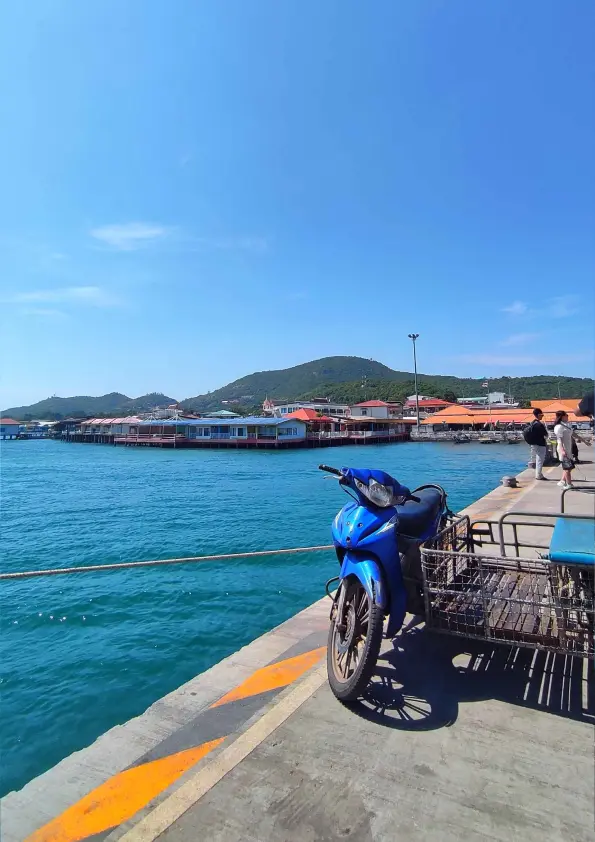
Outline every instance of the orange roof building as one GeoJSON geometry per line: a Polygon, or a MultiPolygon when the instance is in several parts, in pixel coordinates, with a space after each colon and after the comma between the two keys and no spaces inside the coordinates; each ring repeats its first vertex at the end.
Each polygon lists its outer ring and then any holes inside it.
{"type": "Polygon", "coordinates": [[[313,422],[332,423],[335,419],[320,414],[315,410],[308,408],[300,408],[294,412],[285,416],[286,419],[292,418],[306,422],[313,422]]]}
{"type": "Polygon", "coordinates": [[[539,408],[546,412],[555,412],[562,409],[570,413],[572,413],[579,403],[582,398],[578,398],[574,399],[558,399],[536,400],[531,400],[531,408],[539,408]]]}
{"type": "MultiPolygon", "coordinates": [[[[503,425],[511,424],[520,425],[525,425],[534,420],[533,409],[521,409],[517,408],[503,409],[477,409],[459,406],[453,406],[436,413],[422,421],[421,425],[439,425],[443,424],[451,426],[481,427],[489,423],[503,425]]],[[[585,421],[566,408],[553,403],[543,408],[545,424],[552,424],[555,420],[555,412],[561,408],[568,412],[570,422],[576,422],[585,421]]]]}

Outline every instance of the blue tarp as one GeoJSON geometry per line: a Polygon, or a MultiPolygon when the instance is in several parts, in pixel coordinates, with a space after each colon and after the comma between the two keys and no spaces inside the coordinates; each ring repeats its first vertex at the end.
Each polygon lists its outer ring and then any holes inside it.
{"type": "Polygon", "coordinates": [[[595,520],[591,518],[578,519],[558,518],[555,525],[550,545],[549,557],[551,561],[559,563],[591,565],[595,564],[595,520]]]}

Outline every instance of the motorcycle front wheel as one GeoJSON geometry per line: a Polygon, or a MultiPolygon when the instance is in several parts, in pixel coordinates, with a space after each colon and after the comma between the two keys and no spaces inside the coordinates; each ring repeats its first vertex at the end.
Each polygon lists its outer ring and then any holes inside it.
{"type": "Polygon", "coordinates": [[[352,702],[361,697],[368,685],[376,664],[382,640],[384,615],[382,609],[371,601],[364,587],[357,581],[342,582],[340,588],[347,588],[340,618],[339,607],[341,603],[341,592],[337,593],[336,607],[332,615],[327,648],[327,668],[329,684],[335,696],[342,702],[352,702]]]}

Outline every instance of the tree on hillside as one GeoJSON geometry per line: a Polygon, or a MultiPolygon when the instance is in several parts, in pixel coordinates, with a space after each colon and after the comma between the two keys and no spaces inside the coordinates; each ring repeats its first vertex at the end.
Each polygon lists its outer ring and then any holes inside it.
{"type": "Polygon", "coordinates": [[[440,397],[444,400],[452,403],[456,403],[458,398],[454,391],[450,390],[445,390],[440,397]]]}

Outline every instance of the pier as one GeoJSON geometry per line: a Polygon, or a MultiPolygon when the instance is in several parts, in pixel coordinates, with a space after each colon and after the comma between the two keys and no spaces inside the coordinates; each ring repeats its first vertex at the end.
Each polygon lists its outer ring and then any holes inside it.
{"type": "MultiPolygon", "coordinates": [[[[593,838],[595,791],[593,772],[594,679],[592,665],[577,658],[494,643],[429,634],[411,621],[394,641],[384,641],[372,696],[351,708],[340,705],[326,685],[325,649],[330,603],[326,597],[153,704],[144,714],[110,731],[2,801],[2,842],[193,842],[201,838],[221,842],[394,842],[399,839],[416,842],[514,842],[584,842],[593,838]]],[[[519,473],[517,488],[500,486],[465,510],[477,524],[507,512],[560,512],[561,492],[555,482],[534,482],[532,470],[519,473]]],[[[582,446],[577,491],[564,494],[565,511],[593,516],[595,496],[579,490],[595,483],[595,472],[589,451],[582,446]]],[[[559,479],[559,467],[544,470],[550,481],[559,479]]]]}
{"type": "Polygon", "coordinates": [[[353,419],[323,424],[313,424],[288,417],[284,418],[237,418],[232,421],[222,422],[211,419],[151,422],[126,419],[95,419],[65,430],[61,433],[60,440],[72,443],[87,443],[134,447],[181,448],[225,448],[244,449],[257,448],[274,449],[328,447],[356,444],[396,443],[409,440],[411,424],[401,420],[353,419]]]}

